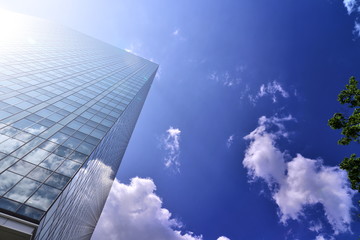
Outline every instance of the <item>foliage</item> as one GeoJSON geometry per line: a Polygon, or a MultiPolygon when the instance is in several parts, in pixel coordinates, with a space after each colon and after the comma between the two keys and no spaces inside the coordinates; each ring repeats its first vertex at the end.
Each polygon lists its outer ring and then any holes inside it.
{"type": "MultiPolygon", "coordinates": [[[[338,97],[338,101],[342,104],[344,104],[353,109],[352,115],[348,116],[342,113],[335,113],[333,117],[328,121],[328,125],[333,129],[342,129],[341,133],[343,136],[338,142],[338,144],[343,145],[347,145],[352,141],[360,143],[360,90],[358,87],[358,81],[355,80],[355,77],[351,77],[349,80],[349,84],[346,85],[346,89],[341,91],[338,97]]],[[[352,154],[349,158],[345,158],[340,165],[340,168],[345,170],[348,172],[348,176],[351,183],[351,187],[355,190],[358,190],[360,193],[360,158],[356,158],[356,154],[352,154]]]]}
{"type": "Polygon", "coordinates": [[[360,192],[360,157],[358,158],[357,159],[355,154],[353,154],[349,157],[351,158],[346,158],[341,162],[340,167],[340,168],[345,170],[348,172],[348,176],[350,180],[352,189],[357,190],[360,192]]]}
{"type": "Polygon", "coordinates": [[[358,83],[354,77],[350,77],[349,84],[346,85],[346,89],[341,91],[338,97],[338,101],[342,104],[347,104],[350,108],[354,108],[353,113],[348,117],[344,116],[344,114],[340,113],[335,113],[333,117],[328,121],[329,126],[334,129],[342,129],[341,134],[345,136],[337,142],[341,145],[348,145],[352,141],[360,143],[360,89],[357,88],[358,83]]]}

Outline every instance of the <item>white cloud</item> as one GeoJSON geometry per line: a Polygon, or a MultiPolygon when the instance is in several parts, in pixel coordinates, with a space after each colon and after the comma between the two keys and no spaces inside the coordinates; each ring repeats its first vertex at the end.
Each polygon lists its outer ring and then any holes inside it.
{"type": "Polygon", "coordinates": [[[331,236],[329,238],[325,238],[324,236],[320,234],[321,235],[316,236],[315,240],[335,240],[335,238],[331,236]]]}
{"type": "Polygon", "coordinates": [[[267,183],[271,184],[275,181],[277,182],[282,181],[286,168],[285,163],[283,159],[285,158],[284,153],[279,150],[274,144],[274,140],[282,136],[287,136],[287,132],[285,132],[284,126],[281,122],[286,121],[294,120],[290,114],[287,118],[280,118],[274,117],[270,119],[263,116],[259,118],[258,127],[243,139],[251,140],[251,144],[247,149],[245,153],[245,157],[243,161],[243,165],[249,170],[249,174],[253,179],[257,178],[261,178],[266,179],[267,183]],[[269,125],[274,125],[278,128],[277,132],[273,133],[268,133],[266,130],[269,125]]]}
{"type": "MultiPolygon", "coordinates": [[[[163,71],[163,69],[160,64],[159,67],[155,76],[155,80],[159,81],[161,79],[162,71],[163,71]]],[[[149,61],[155,62],[157,61],[151,60],[149,61]]]]}
{"type": "Polygon", "coordinates": [[[353,33],[357,35],[359,38],[360,36],[360,23],[359,22],[355,22],[354,30],[353,33]]]}
{"type": "Polygon", "coordinates": [[[321,222],[319,220],[318,222],[310,221],[309,224],[310,224],[309,229],[311,231],[319,233],[323,228],[323,226],[321,222]]]}
{"type": "Polygon", "coordinates": [[[240,77],[236,77],[235,75],[235,77],[230,75],[229,72],[226,71],[221,77],[221,81],[222,81],[224,86],[230,87],[240,84],[241,80],[241,78],[240,77]]]}
{"type": "Polygon", "coordinates": [[[147,240],[151,239],[162,240],[203,240],[202,236],[197,236],[190,232],[181,232],[182,223],[171,217],[172,214],[166,209],[162,207],[162,200],[155,193],[156,187],[153,181],[154,180],[134,177],[129,185],[122,184],[115,180],[111,192],[94,233],[92,239],[103,239],[106,235],[106,239],[113,240],[121,239],[132,240],[147,240]]]}
{"type": "Polygon", "coordinates": [[[315,240],[327,240],[323,237],[325,236],[319,235],[318,235],[315,240]]]}
{"type": "Polygon", "coordinates": [[[179,28],[177,28],[171,33],[173,37],[177,40],[180,40],[182,42],[187,41],[187,37],[185,37],[183,31],[179,28]]]}
{"type": "Polygon", "coordinates": [[[228,148],[230,148],[233,143],[235,135],[233,134],[234,135],[230,135],[228,138],[226,143],[228,148]]]}
{"type": "Polygon", "coordinates": [[[242,100],[246,98],[246,97],[249,98],[250,101],[252,102],[252,101],[249,96],[252,96],[248,94],[250,91],[250,87],[247,83],[243,88],[240,93],[240,100],[242,100]]]}
{"type": "MultiPolygon", "coordinates": [[[[208,75],[208,79],[218,82],[227,87],[232,87],[240,84],[242,80],[243,79],[239,76],[235,76],[231,75],[228,71],[222,72],[224,73],[219,73],[215,71],[208,75]]],[[[245,69],[241,68],[242,70],[240,71],[240,67],[239,69],[237,66],[236,71],[242,73],[245,69]]]]}
{"type": "Polygon", "coordinates": [[[224,236],[222,236],[217,239],[218,240],[230,240],[230,239],[224,236]]]}
{"type": "Polygon", "coordinates": [[[356,0],[344,0],[343,2],[345,7],[346,7],[348,14],[351,14],[355,8],[356,3],[357,4],[356,0]]]}
{"type": "Polygon", "coordinates": [[[142,48],[142,44],[138,42],[136,43],[131,43],[129,47],[128,48],[124,48],[124,50],[128,52],[136,55],[141,55],[139,54],[142,48]]]}
{"type": "Polygon", "coordinates": [[[236,68],[236,71],[239,72],[244,72],[247,68],[247,66],[242,64],[240,66],[239,64],[236,68]]]}
{"type": "Polygon", "coordinates": [[[280,221],[285,224],[290,219],[299,220],[299,217],[304,215],[304,207],[320,204],[323,206],[326,218],[331,225],[335,234],[342,232],[350,231],[350,226],[351,220],[350,211],[352,208],[352,197],[354,193],[349,187],[346,172],[336,167],[323,166],[322,160],[305,158],[300,154],[293,158],[288,155],[286,151],[282,151],[277,147],[276,142],[279,138],[288,136],[283,123],[293,119],[291,116],[284,118],[276,118],[278,117],[267,118],[263,116],[259,120],[259,124],[257,128],[244,138],[251,141],[246,151],[243,164],[248,170],[248,174],[252,180],[263,179],[269,186],[272,192],[272,196],[279,208],[280,221]],[[276,131],[269,131],[275,127],[276,131]]]}
{"type": "Polygon", "coordinates": [[[263,84],[260,87],[260,88],[258,92],[255,96],[249,95],[249,98],[251,102],[256,103],[257,100],[262,97],[269,96],[270,96],[273,102],[273,103],[277,102],[277,96],[282,96],[283,98],[287,98],[289,97],[289,93],[283,89],[282,85],[275,80],[273,81],[266,84],[267,85],[263,84]]]}
{"type": "Polygon", "coordinates": [[[210,75],[209,73],[208,79],[213,80],[215,80],[217,83],[219,80],[219,76],[217,72],[216,71],[212,72],[210,75]]]}
{"type": "MultiPolygon", "coordinates": [[[[357,20],[360,12],[359,0],[343,0],[343,3],[346,9],[347,9],[347,13],[350,15],[351,13],[355,12],[357,16],[357,20]]],[[[360,24],[356,19],[353,31],[353,34],[357,36],[358,37],[360,37],[360,24]]]]}
{"type": "Polygon", "coordinates": [[[162,140],[162,145],[165,151],[166,151],[166,155],[164,159],[164,163],[167,168],[172,167],[177,171],[179,171],[180,164],[179,160],[180,152],[180,135],[181,133],[180,129],[171,127],[166,131],[166,135],[162,140]]]}
{"type": "Polygon", "coordinates": [[[175,29],[177,30],[173,31],[172,35],[176,36],[179,35],[180,29],[175,29]]]}

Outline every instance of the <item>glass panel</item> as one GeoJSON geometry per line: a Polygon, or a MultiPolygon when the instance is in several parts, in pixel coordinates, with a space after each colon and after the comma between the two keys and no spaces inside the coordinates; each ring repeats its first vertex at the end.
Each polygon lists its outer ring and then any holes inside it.
{"type": "Polygon", "coordinates": [[[49,157],[50,152],[44,150],[39,148],[37,148],[29,153],[24,159],[25,160],[32,163],[37,164],[38,164],[44,160],[48,155],[49,157]]]}
{"type": "Polygon", "coordinates": [[[24,178],[9,191],[5,196],[6,197],[19,202],[25,202],[35,190],[39,187],[40,183],[30,179],[26,178],[24,178]]]}
{"type": "Polygon", "coordinates": [[[54,152],[56,154],[62,157],[66,157],[69,156],[69,155],[73,150],[69,148],[63,146],[59,146],[54,152]]]}
{"type": "Polygon", "coordinates": [[[17,208],[18,209],[19,208],[21,204],[8,199],[2,198],[0,200],[0,208],[10,211],[11,211],[15,212],[17,208]]]}
{"type": "Polygon", "coordinates": [[[94,145],[84,142],[77,148],[77,152],[78,151],[84,154],[90,155],[90,154],[95,147],[94,145]]]}
{"type": "Polygon", "coordinates": [[[56,113],[53,114],[48,117],[47,118],[53,121],[57,122],[64,118],[64,116],[56,113]]]}
{"type": "Polygon", "coordinates": [[[113,122],[106,119],[102,121],[101,124],[106,125],[104,126],[111,127],[113,124],[113,122]]]}
{"type": "Polygon", "coordinates": [[[72,121],[72,122],[68,124],[68,126],[76,130],[80,128],[80,127],[84,124],[77,121],[72,121]]]}
{"type": "Polygon", "coordinates": [[[84,133],[88,135],[89,134],[94,130],[94,128],[86,125],[83,125],[79,130],[79,131],[84,133]]]}
{"type": "Polygon", "coordinates": [[[42,117],[41,117],[36,114],[32,114],[26,117],[26,118],[34,122],[36,122],[42,119],[42,117]]]}
{"type": "Polygon", "coordinates": [[[68,157],[75,161],[83,163],[84,162],[85,162],[88,156],[89,155],[86,155],[76,151],[75,151],[68,157]]]}
{"type": "Polygon", "coordinates": [[[11,137],[1,134],[0,135],[0,143],[5,141],[11,137]]]}
{"type": "Polygon", "coordinates": [[[68,137],[70,138],[61,145],[63,145],[67,147],[72,149],[76,149],[79,145],[81,142],[82,141],[72,137],[68,137]]]}
{"type": "Polygon", "coordinates": [[[42,185],[35,193],[26,203],[26,204],[39,209],[46,211],[50,206],[60,192],[60,190],[54,188],[46,185],[42,185]]]}
{"type": "Polygon", "coordinates": [[[7,170],[9,170],[16,173],[21,175],[25,175],[30,172],[34,167],[35,169],[35,165],[29,163],[21,160],[14,165],[7,170]]]}
{"type": "Polygon", "coordinates": [[[4,102],[10,104],[14,105],[21,102],[22,100],[18,98],[14,97],[10,98],[9,98],[5,100],[3,100],[4,102]]]}
{"type": "Polygon", "coordinates": [[[17,174],[6,171],[1,174],[0,175],[0,195],[2,195],[6,192],[18,182],[18,181],[23,177],[17,174]]]}
{"type": "Polygon", "coordinates": [[[96,129],[90,134],[90,135],[97,138],[101,139],[106,133],[100,130],[96,129]]]}
{"type": "Polygon", "coordinates": [[[50,139],[50,141],[52,141],[56,143],[61,144],[69,138],[69,135],[59,132],[57,132],[57,133],[53,135],[50,139]]]}
{"type": "Polygon", "coordinates": [[[62,174],[63,174],[70,177],[74,175],[74,174],[81,166],[82,165],[78,163],[70,160],[65,160],[63,164],[55,171],[62,174]]]}
{"type": "Polygon", "coordinates": [[[28,127],[29,127],[35,123],[26,119],[21,119],[23,120],[20,120],[14,123],[13,126],[19,129],[24,129],[28,127]]]}
{"type": "Polygon", "coordinates": [[[34,139],[34,136],[28,133],[24,132],[21,132],[19,133],[12,138],[14,138],[21,141],[26,142],[32,139],[33,137],[34,139]]]}
{"type": "Polygon", "coordinates": [[[0,131],[0,133],[5,135],[11,137],[15,135],[20,132],[19,130],[9,126],[8,127],[2,128],[0,131]]]}
{"type": "Polygon", "coordinates": [[[90,136],[88,136],[85,140],[85,141],[94,145],[97,145],[100,141],[100,139],[90,136]]]}
{"type": "Polygon", "coordinates": [[[23,130],[25,131],[32,134],[37,135],[43,132],[48,128],[44,126],[39,124],[35,124],[33,125],[29,128],[23,130]]]}
{"type": "Polygon", "coordinates": [[[28,217],[36,220],[40,220],[43,215],[45,212],[28,206],[24,205],[17,211],[17,213],[28,217]]]}
{"type": "Polygon", "coordinates": [[[65,127],[61,129],[60,132],[70,135],[71,135],[76,131],[74,129],[67,127],[65,127]]]}
{"type": "Polygon", "coordinates": [[[0,151],[8,154],[12,152],[18,148],[22,145],[23,145],[23,142],[20,141],[15,139],[8,139],[0,144],[0,151]]]}
{"type": "Polygon", "coordinates": [[[14,106],[10,106],[4,109],[4,110],[9,112],[13,114],[14,114],[18,113],[22,111],[22,109],[14,106]]]}
{"type": "Polygon", "coordinates": [[[56,149],[59,145],[58,145],[54,143],[49,141],[45,141],[45,142],[38,146],[41,148],[47,151],[51,152],[56,149]]]}
{"type": "Polygon", "coordinates": [[[110,128],[110,127],[105,126],[101,124],[100,123],[97,127],[97,129],[98,129],[106,133],[110,128]]]}
{"type": "Polygon", "coordinates": [[[48,170],[41,167],[36,167],[35,169],[30,172],[27,176],[28,177],[38,181],[41,182],[45,181],[52,172],[48,170]]]}
{"type": "Polygon", "coordinates": [[[33,106],[33,104],[26,102],[22,102],[16,105],[16,106],[22,109],[26,109],[33,106]]]}
{"type": "Polygon", "coordinates": [[[43,117],[46,117],[53,113],[53,112],[47,109],[43,109],[39,111],[36,113],[36,114],[43,117]]]}
{"type": "Polygon", "coordinates": [[[55,122],[48,119],[44,119],[38,123],[47,127],[50,127],[54,125],[55,123],[55,122]]]}
{"type": "Polygon", "coordinates": [[[0,172],[4,171],[4,170],[10,166],[18,160],[17,158],[10,156],[5,157],[4,159],[0,160],[0,172]]]}
{"type": "Polygon", "coordinates": [[[83,117],[80,116],[76,118],[76,120],[82,123],[86,123],[87,121],[87,119],[83,117]]]}
{"type": "Polygon", "coordinates": [[[38,137],[33,138],[31,141],[24,145],[20,148],[11,154],[19,158],[21,158],[25,155],[27,154],[35,147],[43,141],[44,140],[38,137]]]}
{"type": "Polygon", "coordinates": [[[87,125],[95,128],[95,127],[99,124],[95,122],[91,120],[90,120],[85,124],[87,125]]]}
{"type": "Polygon", "coordinates": [[[12,115],[11,114],[5,111],[1,110],[0,111],[0,119],[3,119],[8,117],[12,115]]]}
{"type": "Polygon", "coordinates": [[[58,112],[56,112],[65,116],[69,115],[70,113],[70,112],[63,109],[59,110],[58,112]]]}
{"type": "Polygon", "coordinates": [[[64,161],[64,158],[54,154],[51,154],[47,159],[43,161],[40,165],[41,166],[47,169],[54,170],[64,161]]]}
{"type": "Polygon", "coordinates": [[[70,178],[60,174],[55,173],[54,172],[46,182],[46,184],[47,184],[56,188],[61,189],[63,188],[70,179],[70,178]]]}
{"type": "Polygon", "coordinates": [[[85,139],[87,136],[87,135],[81,132],[78,132],[78,131],[74,133],[73,136],[81,140],[85,139]]]}

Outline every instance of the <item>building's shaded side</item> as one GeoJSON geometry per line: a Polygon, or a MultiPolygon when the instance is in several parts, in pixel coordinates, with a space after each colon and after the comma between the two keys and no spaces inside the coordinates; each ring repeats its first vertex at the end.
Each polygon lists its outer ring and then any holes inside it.
{"type": "Polygon", "coordinates": [[[97,222],[99,218],[116,174],[139,115],[155,74],[154,73],[133,99],[115,124],[100,143],[83,166],[50,209],[41,222],[36,235],[35,240],[56,239],[70,240],[72,239],[76,240],[89,239],[94,231],[97,222]]]}
{"type": "Polygon", "coordinates": [[[156,72],[158,65],[75,31],[35,18],[0,10],[0,196],[0,239],[11,234],[19,237],[15,239],[29,239],[34,236],[34,229],[37,229],[34,239],[89,239],[97,222],[147,94],[156,72]]]}

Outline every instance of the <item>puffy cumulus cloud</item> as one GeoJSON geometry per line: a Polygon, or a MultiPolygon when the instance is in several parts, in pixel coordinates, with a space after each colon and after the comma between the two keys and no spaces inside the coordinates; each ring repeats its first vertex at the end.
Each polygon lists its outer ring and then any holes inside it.
{"type": "Polygon", "coordinates": [[[162,200],[155,193],[156,187],[153,180],[135,177],[128,186],[115,180],[111,192],[93,235],[92,239],[103,239],[104,236],[110,240],[124,239],[129,240],[146,240],[150,239],[163,240],[203,240],[202,236],[197,236],[190,232],[181,232],[182,223],[171,217],[170,211],[162,207],[162,200]]]}
{"type": "Polygon", "coordinates": [[[245,153],[243,164],[249,171],[249,175],[252,179],[261,178],[265,179],[270,185],[275,182],[281,182],[284,176],[286,167],[284,160],[285,154],[276,147],[274,141],[281,136],[287,137],[287,133],[284,128],[283,121],[295,120],[290,114],[287,118],[280,118],[274,117],[269,119],[264,116],[260,117],[258,122],[259,126],[253,131],[243,138],[246,140],[250,140],[251,142],[245,153]],[[277,127],[276,132],[270,133],[266,131],[271,125],[277,127]]]}
{"type": "Polygon", "coordinates": [[[217,239],[218,240],[230,240],[230,239],[224,236],[222,236],[217,239]]]}
{"type": "Polygon", "coordinates": [[[266,96],[270,96],[273,102],[273,103],[277,102],[277,98],[278,96],[282,96],[283,98],[287,98],[289,97],[289,93],[286,91],[284,89],[281,85],[280,83],[275,80],[273,81],[266,84],[267,85],[263,84],[261,85],[259,90],[257,94],[255,96],[251,95],[248,96],[251,102],[252,102],[255,104],[258,99],[266,96]]]}
{"type": "Polygon", "coordinates": [[[343,0],[344,6],[346,7],[348,14],[351,14],[354,10],[357,3],[357,1],[355,0],[343,0]]]}
{"type": "Polygon", "coordinates": [[[176,128],[171,127],[166,131],[166,135],[162,138],[162,144],[163,148],[166,152],[166,155],[164,159],[164,163],[167,168],[172,167],[176,170],[179,171],[180,163],[179,159],[180,153],[180,138],[181,130],[178,128],[176,128]]]}
{"type": "Polygon", "coordinates": [[[306,205],[310,205],[320,203],[323,205],[326,216],[329,222],[332,226],[336,234],[340,232],[344,232],[349,230],[349,225],[351,221],[350,211],[352,206],[351,192],[347,185],[347,180],[346,173],[336,167],[331,167],[323,166],[321,161],[305,158],[299,154],[291,161],[287,163],[287,167],[288,173],[278,192],[274,194],[274,198],[280,209],[281,213],[281,219],[284,223],[288,218],[297,219],[302,209],[306,205]]]}
{"type": "Polygon", "coordinates": [[[349,187],[347,179],[346,172],[335,167],[324,166],[321,159],[311,159],[304,157],[300,154],[293,158],[288,155],[286,151],[282,151],[277,147],[276,142],[280,137],[289,137],[284,126],[284,122],[294,119],[290,116],[285,118],[276,118],[278,117],[267,118],[263,116],[259,119],[259,123],[257,128],[244,138],[251,142],[246,150],[243,164],[248,170],[248,174],[253,180],[258,179],[263,179],[269,186],[272,192],[272,196],[279,208],[280,221],[285,224],[290,219],[299,220],[299,217],[304,215],[304,207],[320,204],[323,206],[326,218],[331,225],[335,234],[342,232],[350,231],[350,226],[351,220],[350,211],[353,207],[352,202],[352,197],[354,193],[349,187]]]}

